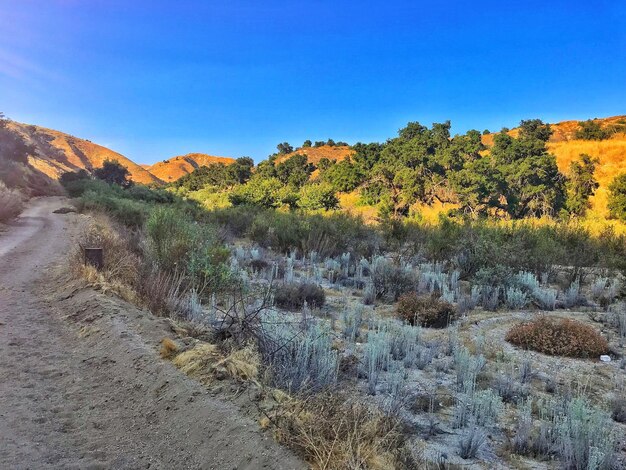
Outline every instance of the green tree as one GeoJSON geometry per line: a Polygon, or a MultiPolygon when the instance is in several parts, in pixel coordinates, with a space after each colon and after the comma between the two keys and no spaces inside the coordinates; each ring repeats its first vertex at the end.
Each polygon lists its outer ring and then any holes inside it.
{"type": "Polygon", "coordinates": [[[282,142],[284,143],[279,143],[277,146],[278,153],[282,155],[292,153],[294,150],[292,146],[287,142],[282,142]]]}
{"type": "Polygon", "coordinates": [[[307,140],[309,139],[305,140],[302,146],[304,148],[308,148],[312,146],[312,144],[311,140],[307,140]]]}
{"type": "Polygon", "coordinates": [[[616,176],[609,186],[608,207],[611,217],[624,221],[626,221],[626,172],[616,176]]]}
{"type": "Polygon", "coordinates": [[[245,184],[237,186],[229,193],[229,199],[232,205],[254,205],[269,208],[276,208],[282,206],[282,192],[284,185],[278,178],[261,178],[256,175],[245,184]]]}
{"type": "Polygon", "coordinates": [[[234,163],[228,166],[228,172],[230,175],[230,180],[235,183],[242,184],[246,182],[251,178],[252,174],[252,170],[254,166],[254,161],[249,157],[241,157],[236,159],[234,163]]]}
{"type": "Polygon", "coordinates": [[[496,208],[502,208],[501,200],[505,183],[503,177],[494,164],[493,159],[489,156],[484,156],[466,163],[462,169],[461,169],[450,174],[450,183],[451,187],[457,196],[461,211],[475,216],[488,214],[489,209],[496,208]]]}
{"type": "Polygon", "coordinates": [[[315,170],[315,166],[308,162],[308,157],[304,154],[297,154],[276,165],[276,177],[284,184],[299,188],[305,184],[309,179],[311,173],[315,170]]]}
{"type": "MultiPolygon", "coordinates": [[[[350,158],[334,163],[329,166],[324,168],[321,172],[321,179],[325,182],[329,183],[336,191],[343,192],[351,192],[363,182],[365,175],[360,171],[359,167],[351,162],[350,158]]],[[[320,159],[319,166],[321,170],[322,161],[320,159]]]]}
{"type": "Polygon", "coordinates": [[[133,184],[130,178],[130,171],[116,160],[105,160],[102,167],[94,170],[93,174],[95,178],[102,180],[110,184],[115,184],[124,187],[129,187],[133,184]]]}
{"type": "Polygon", "coordinates": [[[540,119],[521,121],[518,139],[502,132],[495,136],[491,153],[498,170],[502,175],[505,183],[504,194],[506,201],[506,210],[512,218],[522,218],[528,216],[556,215],[563,208],[565,201],[564,177],[558,170],[555,156],[548,153],[546,144],[552,132],[549,125],[543,123],[540,119]]]}
{"type": "Polygon", "coordinates": [[[331,210],[339,208],[339,201],[336,196],[334,188],[329,183],[314,183],[304,185],[300,190],[300,195],[298,203],[299,207],[306,210],[320,210],[318,209],[331,210]]]}
{"type": "Polygon", "coordinates": [[[575,138],[583,140],[603,140],[608,139],[611,135],[610,131],[602,128],[599,123],[593,120],[588,120],[579,122],[579,127],[575,133],[575,138]]]}
{"type": "Polygon", "coordinates": [[[573,161],[570,165],[569,177],[566,183],[567,197],[566,205],[567,209],[571,214],[583,217],[590,206],[589,198],[594,194],[599,185],[594,176],[595,170],[599,160],[586,154],[580,154],[580,161],[573,161]]]}

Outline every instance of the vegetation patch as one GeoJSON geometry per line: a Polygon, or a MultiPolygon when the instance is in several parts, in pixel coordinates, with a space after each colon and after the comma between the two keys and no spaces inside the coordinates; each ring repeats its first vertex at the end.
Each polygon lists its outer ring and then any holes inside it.
{"type": "Polygon", "coordinates": [[[318,284],[303,282],[302,283],[286,284],[280,285],[275,288],[274,295],[275,304],[279,307],[291,310],[295,310],[301,308],[306,304],[312,308],[318,308],[324,305],[325,301],[325,295],[324,291],[318,284]]]}
{"type": "Polygon", "coordinates": [[[339,470],[350,468],[375,469],[406,468],[417,468],[407,448],[407,442],[398,421],[362,404],[351,402],[336,394],[321,394],[302,400],[287,400],[279,406],[277,411],[267,415],[266,423],[273,425],[277,440],[291,447],[299,453],[316,469],[339,470]]]}
{"type": "Polygon", "coordinates": [[[596,358],[608,352],[608,344],[605,338],[592,327],[578,321],[570,319],[555,319],[543,317],[530,322],[519,324],[510,329],[506,336],[506,341],[523,348],[538,351],[549,355],[586,358],[596,358]]]}
{"type": "Polygon", "coordinates": [[[398,318],[407,322],[412,325],[420,325],[425,327],[444,328],[448,326],[457,316],[455,307],[450,303],[435,296],[431,296],[425,295],[421,296],[411,292],[400,297],[396,309],[396,314],[398,318]]]}

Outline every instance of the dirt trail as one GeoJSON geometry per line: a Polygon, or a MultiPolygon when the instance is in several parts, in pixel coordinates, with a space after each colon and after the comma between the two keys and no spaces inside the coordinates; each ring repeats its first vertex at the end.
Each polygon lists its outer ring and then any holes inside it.
{"type": "Polygon", "coordinates": [[[255,422],[243,416],[230,404],[210,396],[202,386],[179,373],[172,365],[160,359],[156,353],[157,342],[168,333],[168,323],[121,301],[86,288],[71,280],[62,268],[83,216],[75,214],[52,214],[53,210],[68,204],[62,198],[43,198],[34,201],[20,218],[0,234],[0,468],[38,469],[49,468],[127,468],[288,469],[305,468],[301,462],[260,430],[255,422]]]}

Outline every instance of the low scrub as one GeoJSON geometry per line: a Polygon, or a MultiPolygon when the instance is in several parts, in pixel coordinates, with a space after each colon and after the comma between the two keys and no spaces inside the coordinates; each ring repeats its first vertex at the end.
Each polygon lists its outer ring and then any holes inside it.
{"type": "Polygon", "coordinates": [[[592,327],[581,322],[569,319],[555,319],[543,317],[533,321],[516,325],[506,334],[506,341],[518,346],[551,355],[573,357],[597,357],[608,352],[608,344],[605,338],[592,327]]]}
{"type": "Polygon", "coordinates": [[[0,180],[0,222],[6,222],[14,218],[22,212],[23,208],[23,200],[19,191],[7,188],[0,180]]]}
{"type": "Polygon", "coordinates": [[[184,373],[206,384],[211,382],[215,379],[221,379],[226,378],[243,381],[257,381],[260,364],[258,353],[251,347],[235,350],[231,353],[224,356],[216,345],[207,343],[202,343],[189,350],[180,353],[173,359],[173,363],[184,373]]]}
{"type": "Polygon", "coordinates": [[[396,310],[396,316],[412,325],[420,325],[425,327],[444,328],[448,326],[456,317],[456,311],[453,305],[450,303],[432,296],[420,296],[413,292],[410,292],[400,297],[396,310]]]}
{"type": "Polygon", "coordinates": [[[312,308],[318,308],[324,305],[325,301],[325,295],[324,291],[318,284],[303,282],[302,283],[286,284],[280,285],[275,288],[274,295],[275,306],[291,310],[296,310],[302,308],[305,303],[312,308]]]}
{"type": "Polygon", "coordinates": [[[396,420],[362,404],[346,402],[345,397],[332,394],[320,394],[304,400],[290,400],[283,403],[266,421],[274,426],[277,440],[287,445],[301,454],[314,469],[341,470],[350,468],[361,469],[419,468],[412,458],[399,424],[396,420]]]}

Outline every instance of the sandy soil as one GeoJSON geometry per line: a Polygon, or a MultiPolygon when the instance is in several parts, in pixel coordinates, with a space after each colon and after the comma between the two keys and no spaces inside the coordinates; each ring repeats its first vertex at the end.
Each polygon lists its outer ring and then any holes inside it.
{"type": "Polygon", "coordinates": [[[157,318],[122,301],[87,288],[68,276],[65,264],[84,215],[74,214],[52,214],[53,210],[69,203],[61,198],[43,198],[34,201],[19,219],[0,234],[0,468],[127,468],[288,469],[305,468],[299,460],[261,431],[255,422],[241,415],[234,406],[209,395],[202,386],[181,374],[169,363],[160,359],[157,353],[158,342],[165,336],[172,335],[168,320],[157,318]]]}

